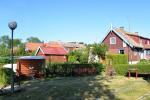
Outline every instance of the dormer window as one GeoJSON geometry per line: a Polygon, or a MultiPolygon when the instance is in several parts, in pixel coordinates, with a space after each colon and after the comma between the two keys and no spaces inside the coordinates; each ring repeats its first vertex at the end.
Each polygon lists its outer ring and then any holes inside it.
{"type": "Polygon", "coordinates": [[[116,44],[116,37],[110,37],[110,44],[116,44]]]}

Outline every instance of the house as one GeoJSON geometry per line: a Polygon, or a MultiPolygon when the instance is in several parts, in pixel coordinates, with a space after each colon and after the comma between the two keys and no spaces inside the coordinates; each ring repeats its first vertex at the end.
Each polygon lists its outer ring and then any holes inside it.
{"type": "Polygon", "coordinates": [[[102,41],[102,43],[106,44],[108,47],[108,53],[121,54],[127,54],[128,56],[129,63],[132,64],[136,63],[141,59],[150,59],[150,38],[144,37],[139,35],[138,32],[134,32],[136,33],[126,31],[123,27],[119,27],[121,28],[113,28],[107,33],[105,37],[102,41]]]}
{"type": "Polygon", "coordinates": [[[50,41],[49,44],[49,46],[57,45],[56,46],[60,45],[64,47],[68,52],[75,50],[77,50],[82,49],[86,47],[83,42],[68,42],[54,41],[50,41]]]}
{"type": "Polygon", "coordinates": [[[58,46],[60,47],[53,47],[47,46],[49,47],[42,46],[44,47],[39,47],[36,52],[35,55],[38,56],[43,56],[46,60],[46,62],[66,62],[67,60],[67,53],[68,53],[65,48],[58,46]]]}
{"type": "Polygon", "coordinates": [[[39,46],[44,47],[42,46],[49,47],[58,47],[63,46],[68,52],[73,50],[82,49],[86,47],[84,44],[85,43],[79,42],[67,42],[55,41],[51,41],[48,43],[26,43],[25,46],[25,51],[29,52],[33,52],[33,51],[37,50],[37,49],[39,46]]]}
{"type": "Polygon", "coordinates": [[[27,52],[31,52],[36,51],[39,46],[44,46],[46,44],[42,43],[36,43],[28,42],[30,43],[26,43],[25,46],[25,51],[27,52]]]}
{"type": "Polygon", "coordinates": [[[86,48],[85,44],[82,42],[60,42],[61,45],[69,52],[75,50],[80,50],[86,48]]]}

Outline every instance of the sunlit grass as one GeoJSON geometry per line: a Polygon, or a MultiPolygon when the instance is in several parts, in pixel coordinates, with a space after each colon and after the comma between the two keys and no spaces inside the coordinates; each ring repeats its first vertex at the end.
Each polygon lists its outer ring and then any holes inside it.
{"type": "MultiPolygon", "coordinates": [[[[147,81],[140,78],[137,79],[133,78],[128,79],[128,78],[121,76],[110,77],[108,78],[97,75],[99,76],[76,77],[61,77],[46,79],[32,81],[28,81],[22,83],[24,84],[22,86],[25,88],[20,92],[10,95],[0,96],[0,99],[3,100],[95,100],[96,98],[100,98],[100,100],[135,100],[139,98],[141,96],[150,91],[150,83],[147,81]]],[[[149,96],[148,96],[144,99],[147,99],[148,100],[149,96]]]]}
{"type": "Polygon", "coordinates": [[[149,81],[148,83],[145,79],[144,81],[143,78],[137,78],[139,79],[133,78],[128,79],[127,77],[119,76],[115,77],[114,79],[110,79],[110,82],[105,82],[105,84],[109,85],[109,88],[114,90],[115,92],[116,97],[119,98],[123,99],[124,100],[135,100],[139,98],[141,96],[150,91],[150,86],[149,81]]]}

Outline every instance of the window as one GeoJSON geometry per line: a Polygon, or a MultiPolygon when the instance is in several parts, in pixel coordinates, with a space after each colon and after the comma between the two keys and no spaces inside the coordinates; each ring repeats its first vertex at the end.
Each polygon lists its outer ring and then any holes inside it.
{"type": "Polygon", "coordinates": [[[116,37],[111,37],[110,40],[110,44],[116,44],[116,37]]]}
{"type": "Polygon", "coordinates": [[[119,52],[120,54],[124,54],[124,50],[122,49],[120,49],[119,52]]]}
{"type": "Polygon", "coordinates": [[[150,50],[146,50],[146,55],[149,56],[150,54],[150,50]]]}

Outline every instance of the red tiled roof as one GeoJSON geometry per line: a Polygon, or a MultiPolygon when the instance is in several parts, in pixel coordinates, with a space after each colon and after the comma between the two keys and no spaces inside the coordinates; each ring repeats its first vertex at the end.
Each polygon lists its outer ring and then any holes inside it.
{"type": "Polygon", "coordinates": [[[67,55],[67,51],[62,47],[40,47],[43,53],[45,54],[58,55],[67,55]]]}
{"type": "Polygon", "coordinates": [[[48,43],[26,43],[25,46],[26,51],[32,51],[36,50],[40,47],[61,47],[64,48],[62,47],[66,48],[70,48],[68,47],[72,48],[71,47],[76,49],[77,48],[85,48],[85,45],[83,44],[76,43],[66,42],[52,41],[48,43]]]}
{"type": "Polygon", "coordinates": [[[26,43],[25,45],[25,49],[28,51],[32,51],[36,50],[39,46],[44,46],[44,43],[26,43]]]}
{"type": "Polygon", "coordinates": [[[26,43],[25,47],[27,51],[32,51],[37,50],[38,47],[62,47],[61,44],[57,43],[59,42],[54,42],[52,43],[26,43]]]}
{"type": "Polygon", "coordinates": [[[150,45],[148,45],[142,42],[141,40],[145,40],[146,39],[150,41],[150,39],[146,37],[141,36],[136,33],[128,32],[123,29],[117,28],[116,27],[115,31],[120,34],[125,38],[127,39],[127,41],[135,47],[146,48],[150,48],[150,45]]]}

